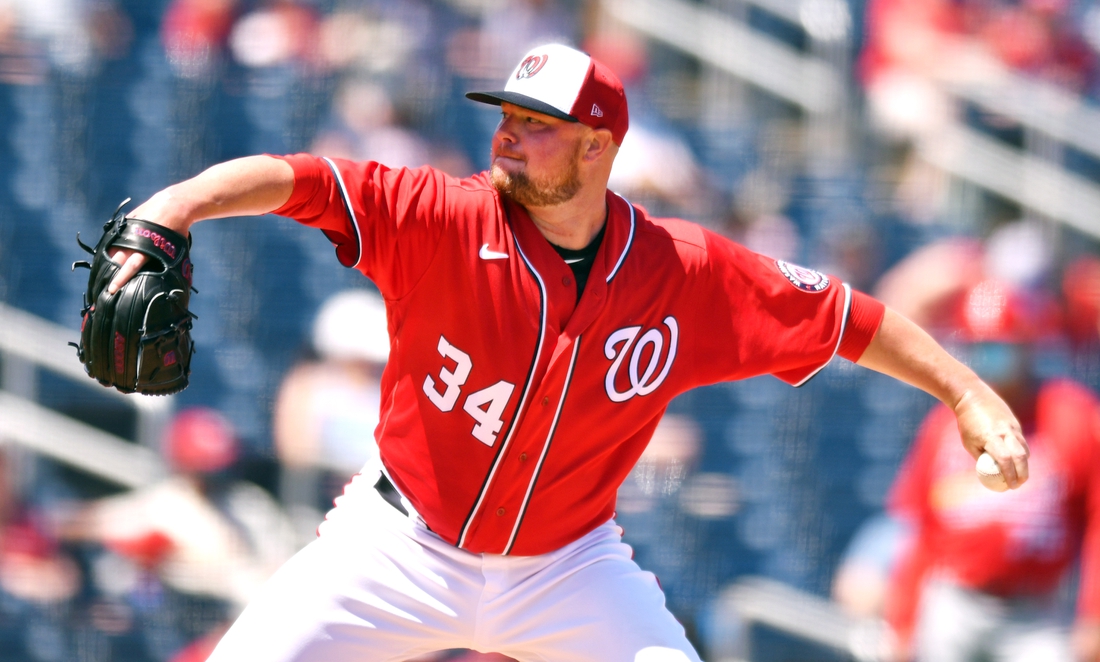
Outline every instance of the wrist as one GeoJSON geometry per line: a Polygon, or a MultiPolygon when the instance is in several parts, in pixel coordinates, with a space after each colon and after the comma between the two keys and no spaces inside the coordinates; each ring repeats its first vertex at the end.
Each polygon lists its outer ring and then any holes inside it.
{"type": "Polygon", "coordinates": [[[186,237],[190,228],[197,220],[194,205],[187,204],[186,199],[176,191],[177,185],[173,185],[156,193],[146,201],[129,213],[126,217],[145,220],[168,228],[186,237]]]}
{"type": "Polygon", "coordinates": [[[972,402],[976,400],[982,400],[989,395],[995,395],[990,387],[984,382],[967,366],[959,364],[959,369],[944,389],[944,396],[940,399],[957,414],[972,402]]]}

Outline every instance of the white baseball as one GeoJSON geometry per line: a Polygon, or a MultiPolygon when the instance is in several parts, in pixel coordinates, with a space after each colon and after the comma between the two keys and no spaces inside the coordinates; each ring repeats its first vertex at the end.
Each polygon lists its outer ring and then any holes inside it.
{"type": "Polygon", "coordinates": [[[976,469],[980,482],[988,489],[998,492],[1002,492],[1008,490],[1008,484],[998,465],[992,456],[983,452],[978,459],[976,465],[976,469]]]}

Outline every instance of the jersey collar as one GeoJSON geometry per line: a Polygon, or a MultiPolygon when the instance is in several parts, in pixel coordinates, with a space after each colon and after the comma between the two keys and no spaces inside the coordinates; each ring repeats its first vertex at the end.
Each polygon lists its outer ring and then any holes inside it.
{"type": "MultiPolygon", "coordinates": [[[[638,221],[636,208],[618,194],[608,191],[606,195],[608,210],[604,239],[595,258],[584,294],[571,313],[565,330],[567,334],[578,335],[589,326],[602,309],[608,298],[610,285],[626,264],[635,240],[638,221]]],[[[501,195],[502,203],[517,241],[534,266],[548,283],[558,282],[563,278],[572,276],[571,271],[554,249],[537,228],[524,208],[501,195]]]]}

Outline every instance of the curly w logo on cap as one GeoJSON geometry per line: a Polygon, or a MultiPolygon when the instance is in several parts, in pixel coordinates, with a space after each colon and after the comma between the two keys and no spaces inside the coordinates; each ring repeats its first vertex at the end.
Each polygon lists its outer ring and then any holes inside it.
{"type": "Polygon", "coordinates": [[[560,44],[538,46],[527,53],[513,72],[502,91],[472,92],[465,95],[472,100],[495,105],[506,102],[571,122],[580,122],[592,128],[610,130],[615,143],[620,145],[629,125],[627,101],[621,81],[609,68],[582,52],[560,44]]]}

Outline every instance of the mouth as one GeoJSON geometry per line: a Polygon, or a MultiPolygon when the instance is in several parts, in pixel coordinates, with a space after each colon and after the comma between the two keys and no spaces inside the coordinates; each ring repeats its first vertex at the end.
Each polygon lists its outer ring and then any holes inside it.
{"type": "Polygon", "coordinates": [[[511,162],[521,164],[525,163],[525,159],[521,155],[511,152],[499,151],[493,157],[493,163],[504,162],[511,162]]]}

